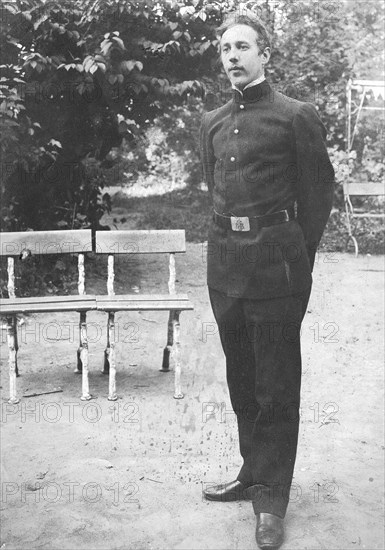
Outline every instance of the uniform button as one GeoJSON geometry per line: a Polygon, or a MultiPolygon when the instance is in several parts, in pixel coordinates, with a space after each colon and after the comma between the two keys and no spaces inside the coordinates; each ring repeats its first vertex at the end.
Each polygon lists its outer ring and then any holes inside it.
{"type": "Polygon", "coordinates": [[[235,157],[232,156],[230,159],[231,162],[235,162],[235,157]]]}
{"type": "Polygon", "coordinates": [[[240,107],[240,109],[244,109],[245,108],[243,104],[241,104],[240,107]]]}
{"type": "Polygon", "coordinates": [[[234,134],[238,134],[239,133],[239,129],[234,129],[234,134]]]}

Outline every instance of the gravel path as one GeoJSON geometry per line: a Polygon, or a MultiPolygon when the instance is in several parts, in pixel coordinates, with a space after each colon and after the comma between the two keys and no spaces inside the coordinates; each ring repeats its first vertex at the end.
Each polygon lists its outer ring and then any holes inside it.
{"type": "MultiPolygon", "coordinates": [[[[77,315],[55,314],[28,317],[21,334],[19,393],[62,387],[63,392],[24,399],[16,406],[8,406],[7,348],[4,333],[1,346],[2,368],[2,549],[111,549],[246,550],[256,548],[254,536],[255,521],[250,502],[216,503],[202,501],[202,484],[232,480],[240,465],[235,419],[229,403],[223,359],[205,284],[205,256],[203,244],[189,244],[187,254],[176,263],[180,290],[187,291],[196,309],[181,315],[184,400],[173,400],[173,374],[159,373],[166,333],[167,313],[118,314],[118,392],[121,397],[114,405],[106,400],[108,380],[100,372],[106,331],[104,314],[90,313],[90,386],[96,399],[86,403],[80,401],[80,378],[73,374],[77,344],[77,315]]],[[[382,515],[383,463],[383,349],[384,257],[355,257],[339,253],[319,256],[315,269],[313,292],[303,327],[303,377],[300,440],[291,502],[287,516],[287,535],[282,550],[312,550],[383,549],[382,515]]],[[[132,282],[142,290],[159,288],[155,280],[167,266],[156,256],[136,272],[132,282]]]]}

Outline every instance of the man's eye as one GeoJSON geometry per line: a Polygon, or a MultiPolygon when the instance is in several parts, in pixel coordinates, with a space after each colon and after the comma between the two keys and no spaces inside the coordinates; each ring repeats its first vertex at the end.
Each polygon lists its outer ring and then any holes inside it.
{"type": "Polygon", "coordinates": [[[242,45],[241,48],[243,50],[247,50],[248,48],[248,46],[246,45],[242,45]]]}
{"type": "Polygon", "coordinates": [[[222,47],[222,53],[225,53],[229,51],[229,48],[228,47],[224,47],[223,49],[222,47]]]}

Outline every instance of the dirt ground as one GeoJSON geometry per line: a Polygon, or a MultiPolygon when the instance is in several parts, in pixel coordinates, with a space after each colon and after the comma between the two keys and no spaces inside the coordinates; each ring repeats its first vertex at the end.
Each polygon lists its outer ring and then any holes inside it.
{"type": "MultiPolygon", "coordinates": [[[[118,314],[118,402],[107,401],[108,379],[100,372],[106,333],[106,317],[100,313],[89,313],[90,385],[94,399],[88,402],[79,401],[81,378],[73,373],[76,358],[78,317],[74,314],[45,314],[28,317],[20,329],[18,394],[61,388],[63,392],[33,397],[23,397],[18,405],[8,405],[7,344],[3,333],[1,346],[2,424],[2,512],[1,549],[105,549],[246,550],[255,548],[255,519],[250,502],[216,503],[202,500],[203,485],[234,479],[240,466],[235,418],[231,410],[225,378],[224,360],[209,303],[205,280],[205,253],[203,244],[188,244],[187,254],[177,259],[178,289],[187,292],[196,309],[181,314],[182,372],[183,400],[173,400],[173,373],[159,373],[165,341],[167,313],[118,314]]],[[[338,253],[319,256],[315,267],[313,293],[303,325],[303,376],[300,439],[291,501],[286,518],[286,540],[281,550],[312,550],[383,549],[383,350],[384,258],[380,256],[354,256],[338,253]]],[[[136,271],[129,286],[155,290],[160,271],[168,268],[157,255],[136,271]]]]}

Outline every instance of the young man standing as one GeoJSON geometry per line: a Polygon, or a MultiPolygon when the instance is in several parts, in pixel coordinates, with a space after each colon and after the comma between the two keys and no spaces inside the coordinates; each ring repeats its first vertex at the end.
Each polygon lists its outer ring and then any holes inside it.
{"type": "Polygon", "coordinates": [[[251,498],[257,519],[256,540],[261,549],[279,548],[284,536],[283,522],[289,499],[298,440],[301,371],[300,328],[310,294],[315,253],[329,216],[332,204],[334,174],[325,145],[325,129],[313,105],[297,101],[273,90],[265,79],[264,68],[270,57],[270,41],[265,26],[256,17],[234,13],[228,16],[219,30],[222,63],[233,88],[233,99],[223,106],[203,116],[201,131],[201,152],[204,175],[213,203],[213,217],[208,240],[208,284],[211,303],[218,326],[226,360],[227,378],[232,406],[237,416],[240,449],[243,465],[235,481],[210,487],[204,493],[208,500],[226,501],[251,498]]]}

